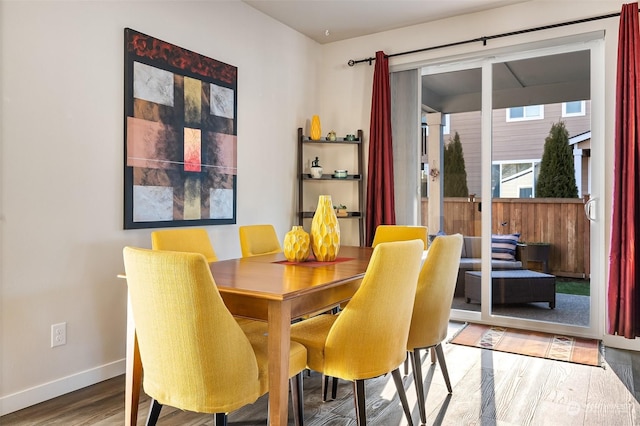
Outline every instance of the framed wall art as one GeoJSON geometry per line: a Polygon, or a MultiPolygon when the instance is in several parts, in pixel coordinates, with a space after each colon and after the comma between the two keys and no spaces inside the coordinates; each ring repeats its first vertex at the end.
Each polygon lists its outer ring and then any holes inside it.
{"type": "Polygon", "coordinates": [[[125,110],[124,221],[124,229],[236,224],[237,176],[237,68],[130,29],[125,28],[125,110]]]}

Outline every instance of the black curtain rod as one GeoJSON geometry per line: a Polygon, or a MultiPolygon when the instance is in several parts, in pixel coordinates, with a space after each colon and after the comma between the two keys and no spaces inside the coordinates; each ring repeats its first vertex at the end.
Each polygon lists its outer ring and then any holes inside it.
{"type": "MultiPolygon", "coordinates": [[[[604,19],[620,16],[620,13],[613,13],[609,14],[560,23],[526,29],[488,36],[484,36],[472,39],[424,48],[392,54],[385,55],[386,58],[428,51],[443,48],[456,46],[466,44],[482,42],[485,47],[488,40],[533,32],[555,28],[582,23],[604,19]]],[[[369,57],[369,58],[357,60],[349,60],[347,65],[352,66],[359,63],[368,62],[370,66],[375,59],[375,57],[369,57]]]]}

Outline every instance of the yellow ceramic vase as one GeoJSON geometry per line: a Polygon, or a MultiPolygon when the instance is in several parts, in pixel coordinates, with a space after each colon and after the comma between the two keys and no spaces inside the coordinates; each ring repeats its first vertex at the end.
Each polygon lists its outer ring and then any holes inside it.
{"type": "Polygon", "coordinates": [[[338,254],[340,246],[340,230],[338,220],[332,202],[331,195],[320,195],[315,213],[311,225],[311,247],[317,261],[331,261],[335,260],[338,254]]]}
{"type": "Polygon", "coordinates": [[[292,262],[302,262],[306,261],[310,254],[310,235],[304,230],[302,226],[293,226],[291,230],[286,233],[283,246],[283,251],[286,259],[292,262]]]}
{"type": "Polygon", "coordinates": [[[321,137],[321,133],[322,135],[321,129],[320,120],[318,115],[313,115],[312,118],[310,128],[310,138],[313,140],[319,140],[321,137]]]}

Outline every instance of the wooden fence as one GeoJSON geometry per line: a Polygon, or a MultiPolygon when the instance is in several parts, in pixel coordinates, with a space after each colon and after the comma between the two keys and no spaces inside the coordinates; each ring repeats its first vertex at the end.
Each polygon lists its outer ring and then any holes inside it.
{"type": "MultiPolygon", "coordinates": [[[[520,199],[496,198],[492,200],[492,232],[505,234],[512,233],[520,233],[520,242],[545,242],[550,243],[549,267],[552,274],[565,277],[588,278],[590,274],[590,225],[584,211],[584,205],[588,198],[583,199],[567,199],[545,198],[520,199]]],[[[460,233],[464,235],[481,235],[481,225],[482,206],[481,199],[472,197],[468,198],[444,198],[444,233],[460,233]]],[[[422,223],[427,224],[428,198],[422,198],[422,223]]]]}

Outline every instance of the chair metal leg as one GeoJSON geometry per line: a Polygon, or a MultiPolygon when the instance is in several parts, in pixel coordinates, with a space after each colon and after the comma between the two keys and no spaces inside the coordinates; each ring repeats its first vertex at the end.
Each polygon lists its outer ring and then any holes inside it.
{"type": "Polygon", "coordinates": [[[333,400],[335,400],[337,395],[338,378],[337,377],[333,377],[332,386],[332,391],[331,395],[333,400]]]}
{"type": "Polygon", "coordinates": [[[434,364],[436,363],[436,354],[433,347],[431,347],[429,352],[430,352],[431,359],[431,363],[434,364]]]}
{"type": "Polygon", "coordinates": [[[303,393],[303,373],[301,372],[296,375],[290,379],[290,384],[295,426],[303,426],[304,422],[304,416],[303,393]]]}
{"type": "Polygon", "coordinates": [[[163,405],[158,402],[157,400],[153,399],[151,401],[149,412],[147,418],[146,425],[149,426],[155,426],[159,417],[160,412],[163,406],[163,405]]]}
{"type": "Polygon", "coordinates": [[[214,416],[214,426],[227,426],[227,419],[228,417],[226,413],[215,413],[214,416]]]}
{"type": "Polygon", "coordinates": [[[356,380],[353,385],[354,387],[354,394],[357,423],[358,426],[366,426],[366,412],[365,395],[364,380],[356,380]]]}
{"type": "Polygon", "coordinates": [[[409,426],[413,426],[412,420],[411,411],[409,407],[406,395],[399,368],[392,371],[392,374],[402,406],[409,426]]]}
{"type": "Polygon", "coordinates": [[[412,362],[413,375],[416,391],[420,417],[422,424],[426,424],[426,404],[424,392],[424,386],[422,373],[421,368],[421,364],[420,349],[415,348],[412,354],[411,360],[412,362]]]}
{"type": "Polygon", "coordinates": [[[452,388],[449,377],[445,359],[443,349],[440,343],[433,348],[437,356],[439,364],[443,374],[447,389],[450,394],[452,393],[452,388]]]}
{"type": "Polygon", "coordinates": [[[322,390],[321,388],[322,394],[322,398],[323,402],[326,402],[327,401],[327,397],[329,377],[323,374],[322,379],[322,385],[321,383],[322,390]]]}
{"type": "Polygon", "coordinates": [[[407,352],[407,358],[405,358],[404,365],[404,375],[406,376],[408,375],[408,371],[409,355],[411,353],[407,352]]]}
{"type": "Polygon", "coordinates": [[[322,388],[323,402],[327,402],[328,401],[327,397],[329,382],[330,377],[332,380],[332,386],[331,399],[334,400],[336,399],[337,391],[338,380],[336,377],[332,377],[324,375],[323,374],[322,381],[322,388]]]}

